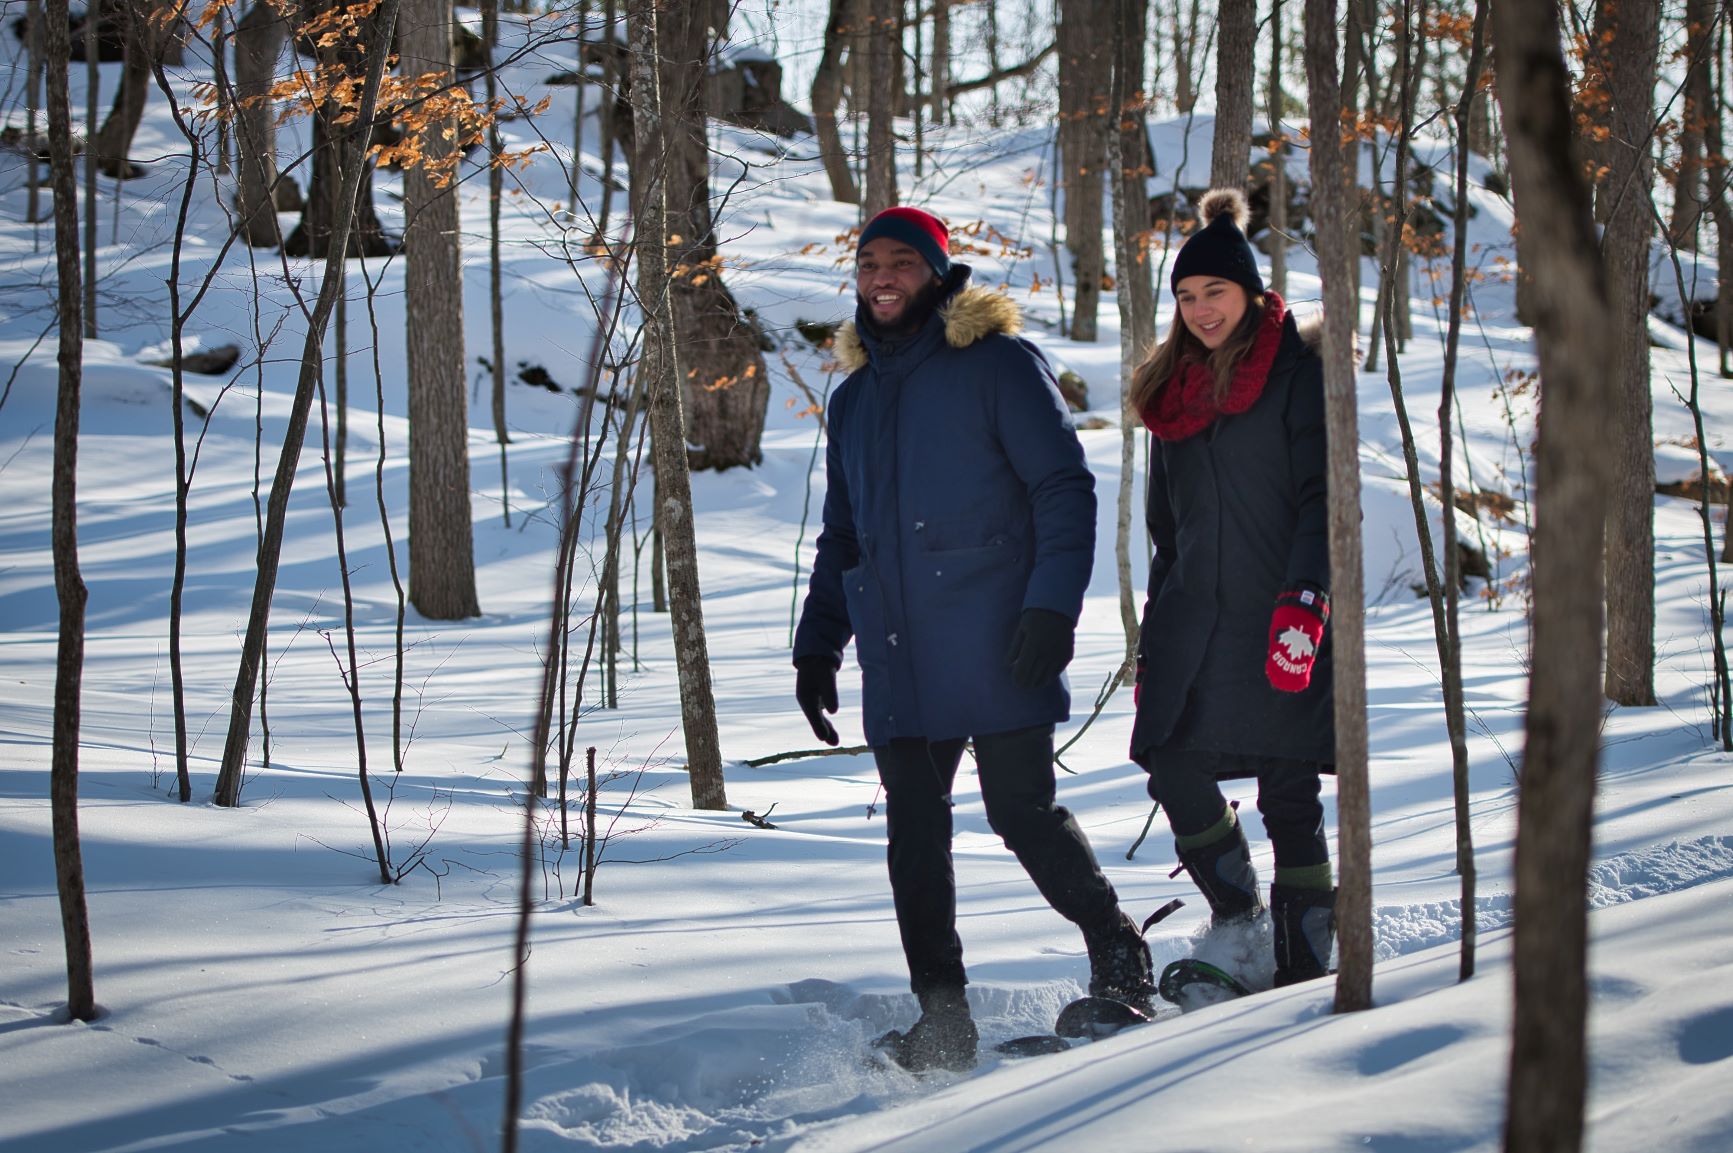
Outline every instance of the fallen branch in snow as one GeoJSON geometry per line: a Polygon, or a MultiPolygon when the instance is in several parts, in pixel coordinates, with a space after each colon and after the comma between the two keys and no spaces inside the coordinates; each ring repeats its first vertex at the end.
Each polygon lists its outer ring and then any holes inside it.
{"type": "Polygon", "coordinates": [[[1141,846],[1149,834],[1155,818],[1160,809],[1159,801],[1152,808],[1139,835],[1125,853],[1125,859],[1129,861],[1133,859],[1136,852],[1141,846]]]}
{"type": "Polygon", "coordinates": [[[836,748],[830,747],[791,751],[748,760],[742,763],[749,767],[760,767],[785,761],[814,757],[856,755],[870,751],[870,746],[861,745],[836,748]]]}
{"type": "Polygon", "coordinates": [[[1093,710],[1080,728],[1062,745],[1055,752],[1054,759],[1059,768],[1074,776],[1076,772],[1063,763],[1062,757],[1087,731],[1101,713],[1106,704],[1123,681],[1125,672],[1135,664],[1135,653],[1133,653],[1109,676],[1098,693],[1093,710]]]}

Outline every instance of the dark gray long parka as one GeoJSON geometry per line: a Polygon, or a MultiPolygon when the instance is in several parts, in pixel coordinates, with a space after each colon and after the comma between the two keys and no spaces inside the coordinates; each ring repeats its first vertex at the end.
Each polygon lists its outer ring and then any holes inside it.
{"type": "Polygon", "coordinates": [[[1183,440],[1154,442],[1145,513],[1154,548],[1138,653],[1145,667],[1130,751],[1142,764],[1165,748],[1334,763],[1331,632],[1327,627],[1308,690],[1295,694],[1275,690],[1264,676],[1271,613],[1280,591],[1302,582],[1329,589],[1323,365],[1314,348],[1319,327],[1309,322],[1304,336],[1290,314],[1262,394],[1244,414],[1220,416],[1207,430],[1183,440]]]}

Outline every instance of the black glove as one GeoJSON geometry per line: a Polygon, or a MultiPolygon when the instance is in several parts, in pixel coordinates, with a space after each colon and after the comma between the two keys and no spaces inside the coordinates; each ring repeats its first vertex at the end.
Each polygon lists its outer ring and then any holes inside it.
{"type": "Polygon", "coordinates": [[[806,656],[795,661],[797,676],[795,692],[796,698],[815,735],[827,745],[835,746],[840,742],[834,726],[823,716],[825,712],[835,714],[839,708],[835,667],[829,658],[822,656],[806,656]]]}
{"type": "Polygon", "coordinates": [[[1038,688],[1058,677],[1071,660],[1074,652],[1075,623],[1063,614],[1040,608],[1023,609],[1006,661],[1011,666],[1013,682],[1018,689],[1028,690],[1038,688]]]}

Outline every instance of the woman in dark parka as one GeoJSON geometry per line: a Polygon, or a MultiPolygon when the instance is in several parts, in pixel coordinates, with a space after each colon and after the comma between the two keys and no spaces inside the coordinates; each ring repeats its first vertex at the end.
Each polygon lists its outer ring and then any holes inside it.
{"type": "Polygon", "coordinates": [[[1201,227],[1180,250],[1169,279],[1180,312],[1171,332],[1133,377],[1132,401],[1153,435],[1146,516],[1154,547],[1140,639],[1136,717],[1131,748],[1174,832],[1179,860],[1210,903],[1214,925],[1255,918],[1265,908],[1244,833],[1217,783],[1222,779],[1256,777],[1259,809],[1274,849],[1275,874],[1270,896],[1278,986],[1326,974],[1334,935],[1334,889],[1320,795],[1320,773],[1333,771],[1334,738],[1329,616],[1325,428],[1321,361],[1277,294],[1266,291],[1244,233],[1247,211],[1243,194],[1226,188],[1208,193],[1200,203],[1201,227]]]}

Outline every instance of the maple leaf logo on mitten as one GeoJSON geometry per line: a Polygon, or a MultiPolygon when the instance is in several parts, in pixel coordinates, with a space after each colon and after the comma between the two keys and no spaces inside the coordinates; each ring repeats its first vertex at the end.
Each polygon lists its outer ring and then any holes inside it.
{"type": "Polygon", "coordinates": [[[1289,662],[1297,663],[1316,654],[1316,647],[1310,636],[1300,629],[1290,626],[1279,635],[1277,643],[1286,649],[1289,662]]]}

